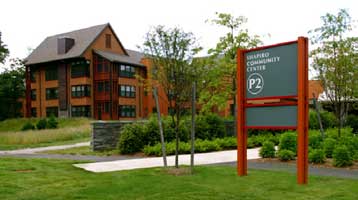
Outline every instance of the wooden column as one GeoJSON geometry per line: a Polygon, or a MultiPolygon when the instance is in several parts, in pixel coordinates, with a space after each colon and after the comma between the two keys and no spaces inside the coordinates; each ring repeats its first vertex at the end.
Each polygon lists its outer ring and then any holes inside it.
{"type": "Polygon", "coordinates": [[[26,94],[25,101],[26,108],[25,113],[25,117],[30,118],[31,116],[31,81],[30,72],[30,68],[31,67],[27,66],[25,67],[25,71],[26,69],[25,74],[26,72],[25,77],[26,91],[25,96],[26,94]]]}
{"type": "Polygon", "coordinates": [[[237,53],[237,61],[238,65],[237,72],[237,113],[237,150],[237,171],[239,176],[246,176],[247,174],[247,148],[246,150],[247,144],[247,131],[245,127],[245,107],[244,109],[246,95],[245,92],[246,92],[245,87],[246,89],[245,82],[245,73],[244,54],[244,50],[239,49],[237,53]]]}
{"type": "Polygon", "coordinates": [[[308,184],[308,39],[303,37],[299,37],[298,40],[298,111],[297,132],[298,136],[297,141],[297,180],[298,184],[308,184]]]}

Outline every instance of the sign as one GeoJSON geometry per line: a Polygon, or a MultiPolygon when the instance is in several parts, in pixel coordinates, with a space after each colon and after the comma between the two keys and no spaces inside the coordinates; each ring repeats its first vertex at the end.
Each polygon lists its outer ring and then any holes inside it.
{"type": "Polygon", "coordinates": [[[297,43],[287,45],[274,47],[266,49],[248,52],[245,54],[246,76],[246,97],[249,98],[274,97],[281,96],[288,96],[297,95],[297,43]]]}
{"type": "Polygon", "coordinates": [[[247,50],[238,49],[237,56],[238,65],[237,72],[237,109],[237,171],[239,176],[247,176],[247,129],[297,129],[297,184],[307,184],[308,180],[308,39],[300,36],[298,40],[289,42],[247,50]]]}

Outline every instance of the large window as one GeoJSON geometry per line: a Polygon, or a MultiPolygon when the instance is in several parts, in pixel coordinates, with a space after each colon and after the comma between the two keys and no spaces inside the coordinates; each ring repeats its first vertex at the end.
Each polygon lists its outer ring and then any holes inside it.
{"type": "Polygon", "coordinates": [[[124,77],[134,78],[135,74],[135,67],[126,65],[119,65],[120,69],[119,70],[119,76],[124,77]]]}
{"type": "Polygon", "coordinates": [[[96,64],[97,72],[102,73],[110,72],[109,71],[109,62],[105,59],[99,56],[95,57],[97,58],[95,64],[96,64]]]}
{"type": "Polygon", "coordinates": [[[72,97],[89,97],[91,92],[90,91],[90,85],[75,85],[77,86],[72,86],[72,97]]]}
{"type": "Polygon", "coordinates": [[[81,77],[89,77],[90,73],[89,72],[89,63],[88,65],[87,61],[76,61],[78,62],[73,62],[71,65],[71,76],[72,78],[81,77]]]}
{"type": "Polygon", "coordinates": [[[49,117],[52,115],[55,115],[53,116],[58,117],[58,107],[46,107],[46,116],[49,117]]]}
{"type": "Polygon", "coordinates": [[[31,91],[31,100],[36,100],[36,91],[37,90],[33,89],[31,91]]]}
{"type": "Polygon", "coordinates": [[[120,105],[119,108],[119,116],[122,117],[135,117],[136,115],[136,106],[134,105],[120,105]]]}
{"type": "Polygon", "coordinates": [[[120,88],[119,95],[122,97],[130,97],[135,98],[136,89],[135,86],[124,85],[120,85],[119,90],[120,88]]]}
{"type": "Polygon", "coordinates": [[[72,106],[71,111],[71,116],[74,117],[90,117],[91,115],[91,113],[90,106],[72,106]]]}
{"type": "Polygon", "coordinates": [[[102,82],[97,82],[97,92],[109,92],[110,90],[110,86],[109,81],[100,81],[102,82]]]}
{"type": "Polygon", "coordinates": [[[47,81],[54,80],[58,80],[58,70],[57,66],[50,66],[46,68],[45,75],[45,80],[47,81]]]}
{"type": "Polygon", "coordinates": [[[35,78],[36,71],[34,69],[30,68],[30,78],[31,82],[34,82],[32,83],[36,82],[36,76],[35,78]]]}
{"type": "Polygon", "coordinates": [[[46,100],[57,99],[58,99],[58,88],[46,88],[46,100]]]}

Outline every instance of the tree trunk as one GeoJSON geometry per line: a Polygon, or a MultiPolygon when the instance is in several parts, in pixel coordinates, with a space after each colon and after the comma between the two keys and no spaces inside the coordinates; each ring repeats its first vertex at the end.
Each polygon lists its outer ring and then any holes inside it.
{"type": "Polygon", "coordinates": [[[191,174],[193,174],[194,170],[194,160],[195,142],[195,123],[196,105],[196,82],[193,83],[192,94],[192,118],[191,123],[192,121],[191,128],[191,159],[190,166],[191,174]]]}
{"type": "Polygon", "coordinates": [[[160,112],[160,108],[158,98],[157,89],[155,88],[153,88],[153,92],[157,109],[158,126],[159,128],[160,135],[161,141],[162,153],[163,157],[163,161],[164,167],[167,167],[166,150],[165,142],[164,137],[163,129],[162,124],[160,112]]]}
{"type": "Polygon", "coordinates": [[[178,168],[179,168],[179,159],[178,161],[179,157],[179,129],[180,117],[180,113],[179,113],[180,111],[178,106],[176,106],[176,115],[175,132],[176,140],[175,157],[175,167],[178,168]]]}

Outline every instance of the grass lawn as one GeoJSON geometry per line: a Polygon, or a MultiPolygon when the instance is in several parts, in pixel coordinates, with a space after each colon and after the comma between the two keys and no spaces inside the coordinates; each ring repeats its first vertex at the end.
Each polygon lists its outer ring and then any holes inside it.
{"type": "Polygon", "coordinates": [[[310,199],[318,200],[323,199],[358,199],[358,181],[328,177],[310,177],[308,186],[301,186],[296,184],[296,175],[291,173],[254,170],[249,170],[249,177],[237,177],[235,168],[226,166],[213,166],[197,167],[195,175],[173,176],[158,168],[106,173],[91,173],[76,168],[71,165],[74,161],[58,160],[32,159],[0,158],[0,198],[9,200],[28,199],[64,199],[68,200],[75,199],[122,199],[126,200],[137,199],[151,199],[155,200],[164,199],[202,199],[206,200],[216,199],[220,200],[227,199],[310,199]]]}
{"type": "Polygon", "coordinates": [[[90,124],[90,120],[83,118],[72,118],[70,119],[58,119],[59,123],[59,128],[55,129],[35,130],[23,131],[19,131],[23,125],[28,121],[31,121],[34,125],[37,119],[16,119],[6,120],[0,123],[0,150],[9,150],[22,148],[37,147],[56,145],[75,143],[85,141],[89,141],[90,137],[91,128],[90,124]]]}

